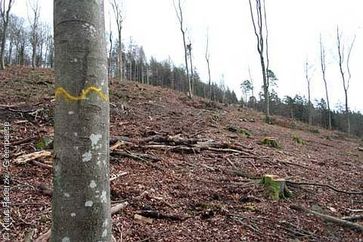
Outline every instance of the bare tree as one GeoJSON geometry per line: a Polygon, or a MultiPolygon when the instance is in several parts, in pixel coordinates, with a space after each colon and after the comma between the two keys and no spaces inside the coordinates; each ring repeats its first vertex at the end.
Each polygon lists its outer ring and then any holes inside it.
{"type": "Polygon", "coordinates": [[[352,41],[348,47],[348,49],[347,50],[342,42],[342,34],[339,30],[339,28],[337,25],[337,42],[338,60],[339,70],[341,75],[343,86],[345,97],[345,110],[347,122],[347,133],[349,134],[351,133],[350,120],[349,110],[348,99],[348,91],[350,86],[351,74],[349,63],[350,61],[351,52],[354,45],[356,36],[355,35],[352,41]]]}
{"type": "Polygon", "coordinates": [[[92,1],[54,0],[55,71],[56,75],[55,92],[56,101],[54,115],[54,139],[53,185],[51,241],[111,241],[112,232],[111,225],[109,169],[109,106],[108,89],[107,60],[104,15],[104,0],[92,1]]]}
{"type": "Polygon", "coordinates": [[[207,31],[206,40],[206,44],[205,59],[207,63],[208,73],[208,96],[212,101],[212,91],[211,80],[210,63],[210,59],[209,42],[209,34],[207,31]]]}
{"type": "Polygon", "coordinates": [[[113,47],[113,43],[112,28],[111,21],[110,19],[109,26],[109,40],[110,46],[109,50],[108,63],[108,74],[109,78],[112,78],[112,55],[113,47]]]}
{"type": "Polygon", "coordinates": [[[193,95],[192,92],[192,87],[191,78],[189,74],[188,59],[188,51],[186,42],[186,38],[185,34],[186,30],[184,26],[184,22],[182,5],[181,0],[178,0],[178,4],[176,6],[175,1],[176,0],[173,0],[174,7],[176,12],[176,15],[178,19],[180,26],[180,30],[182,34],[183,45],[184,49],[185,65],[188,82],[188,95],[191,99],[193,95]]]}
{"type": "Polygon", "coordinates": [[[320,64],[322,73],[322,77],[324,82],[326,97],[327,106],[328,110],[328,128],[331,129],[332,129],[332,120],[330,106],[329,98],[327,81],[326,76],[326,55],[324,46],[321,35],[320,36],[320,64]]]}
{"type": "Polygon", "coordinates": [[[190,40],[189,39],[189,44],[187,44],[187,48],[189,57],[190,67],[191,77],[190,75],[192,89],[192,93],[195,94],[196,89],[195,91],[196,86],[195,85],[193,63],[192,58],[193,60],[192,55],[192,44],[190,40]]]}
{"type": "Polygon", "coordinates": [[[7,34],[7,30],[9,23],[10,11],[13,5],[15,0],[0,0],[0,16],[2,21],[2,25],[1,48],[0,53],[1,57],[0,64],[0,69],[3,70],[5,69],[5,47],[7,34]]]}
{"type": "Polygon", "coordinates": [[[307,82],[308,94],[308,119],[309,125],[312,125],[312,109],[311,94],[311,74],[310,72],[312,67],[309,64],[308,60],[306,58],[305,67],[305,78],[307,82]]]}
{"type": "Polygon", "coordinates": [[[124,17],[123,19],[122,9],[121,0],[112,0],[111,4],[114,12],[115,20],[117,25],[118,37],[118,68],[119,80],[122,81],[123,77],[123,65],[122,46],[122,32],[124,17]]]}
{"type": "Polygon", "coordinates": [[[30,28],[31,26],[30,40],[32,48],[32,68],[34,69],[36,65],[36,60],[37,50],[39,38],[39,32],[38,34],[39,28],[40,8],[39,4],[39,0],[30,0],[29,2],[28,0],[28,5],[31,9],[32,16],[30,17],[29,15],[30,28]]]}
{"type": "Polygon", "coordinates": [[[265,102],[265,108],[266,122],[270,122],[269,86],[269,79],[268,75],[269,65],[268,42],[268,28],[267,24],[266,13],[265,0],[256,0],[253,7],[251,0],[249,0],[250,12],[252,22],[257,42],[257,49],[260,59],[261,69],[263,81],[263,87],[265,102]]]}

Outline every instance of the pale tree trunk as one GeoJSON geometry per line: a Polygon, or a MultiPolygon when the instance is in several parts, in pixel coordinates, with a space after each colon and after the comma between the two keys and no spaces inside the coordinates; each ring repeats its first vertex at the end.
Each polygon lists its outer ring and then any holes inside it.
{"type": "Polygon", "coordinates": [[[322,40],[321,35],[320,37],[320,60],[322,75],[324,83],[326,97],[328,112],[328,128],[331,129],[332,129],[332,120],[330,106],[329,99],[327,82],[326,77],[326,58],[325,49],[322,40]]]}
{"type": "Polygon", "coordinates": [[[5,69],[5,50],[6,38],[7,30],[9,22],[10,11],[12,6],[13,5],[15,0],[8,0],[8,4],[6,5],[7,0],[3,0],[1,1],[0,2],[1,6],[0,13],[2,21],[2,32],[1,41],[0,60],[0,69],[3,70],[5,69]]]}
{"type": "Polygon", "coordinates": [[[123,18],[121,6],[121,0],[112,0],[111,4],[114,12],[115,20],[117,25],[118,35],[118,69],[119,81],[121,82],[123,78],[123,68],[122,49],[122,32],[123,18]]]}
{"type": "Polygon", "coordinates": [[[188,84],[188,95],[191,99],[193,97],[192,88],[191,78],[189,74],[188,59],[188,51],[186,41],[184,23],[183,13],[182,9],[181,2],[182,1],[178,0],[178,6],[176,6],[174,0],[173,1],[173,2],[176,13],[180,26],[180,30],[182,34],[183,45],[184,51],[184,56],[186,71],[187,78],[188,84]]]}
{"type": "Polygon", "coordinates": [[[312,111],[311,94],[311,79],[309,71],[310,69],[308,61],[306,59],[305,68],[305,78],[307,82],[308,94],[308,119],[309,125],[312,125],[312,111]]]}
{"type": "Polygon", "coordinates": [[[37,47],[39,39],[39,32],[38,34],[39,28],[39,23],[40,11],[39,0],[35,0],[31,6],[30,6],[32,10],[33,14],[33,19],[31,25],[31,35],[32,55],[32,69],[35,69],[36,65],[36,59],[37,47]]]}
{"type": "Polygon", "coordinates": [[[111,80],[112,77],[112,55],[113,45],[112,36],[111,23],[110,25],[110,32],[109,37],[110,47],[108,61],[108,75],[111,80]]]}
{"type": "Polygon", "coordinates": [[[208,77],[208,98],[212,100],[211,78],[210,65],[210,60],[209,43],[209,34],[207,33],[206,47],[205,58],[207,63],[208,77]]]}
{"type": "Polygon", "coordinates": [[[118,52],[118,56],[119,62],[118,60],[119,67],[118,65],[119,73],[119,81],[122,82],[123,72],[123,67],[122,50],[122,44],[121,33],[121,29],[119,29],[118,32],[118,43],[119,47],[118,52]]]}
{"type": "Polygon", "coordinates": [[[354,45],[356,36],[354,36],[354,38],[351,43],[348,50],[345,49],[344,46],[341,41],[341,34],[339,31],[339,27],[337,27],[337,39],[338,61],[339,69],[341,76],[343,84],[343,88],[345,96],[345,111],[347,122],[347,133],[349,134],[351,133],[350,120],[350,116],[348,102],[348,91],[350,84],[351,75],[349,63],[352,49],[354,45]],[[346,53],[347,55],[346,60],[345,57],[346,53]],[[344,65],[346,65],[345,69],[344,65]],[[345,52],[348,51],[347,53],[345,52]]]}
{"type": "Polygon", "coordinates": [[[53,219],[51,241],[111,241],[111,225],[109,171],[109,113],[106,41],[104,37],[104,0],[92,1],[54,0],[54,22],[56,89],[55,122],[54,158],[52,214],[53,219]]]}
{"type": "Polygon", "coordinates": [[[269,83],[269,79],[267,74],[269,67],[268,39],[268,32],[265,3],[265,0],[255,0],[255,10],[252,6],[251,0],[249,0],[250,13],[255,35],[257,42],[257,49],[260,59],[261,70],[263,82],[263,87],[265,102],[265,118],[267,123],[271,122],[270,112],[269,83]]]}
{"type": "Polygon", "coordinates": [[[191,72],[191,78],[190,76],[191,81],[191,85],[192,89],[191,91],[193,95],[197,93],[194,92],[196,92],[195,88],[196,88],[195,84],[194,75],[193,65],[192,58],[192,49],[191,42],[187,47],[189,51],[190,64],[191,72]]]}

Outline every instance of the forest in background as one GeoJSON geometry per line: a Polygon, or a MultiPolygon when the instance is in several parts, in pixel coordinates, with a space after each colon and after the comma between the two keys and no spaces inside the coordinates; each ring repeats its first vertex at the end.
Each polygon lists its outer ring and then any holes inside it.
{"type": "MultiPolygon", "coordinates": [[[[5,35],[2,39],[4,66],[13,65],[32,66],[32,68],[53,68],[54,62],[54,45],[52,27],[46,23],[39,21],[39,10],[35,6],[32,10],[34,18],[28,21],[21,17],[10,14],[5,35]]],[[[128,45],[121,44],[122,56],[122,78],[146,84],[165,87],[182,92],[188,92],[188,79],[185,66],[176,66],[171,59],[159,61],[153,57],[148,59],[143,48],[130,39],[128,45]]],[[[312,120],[311,124],[325,128],[329,128],[329,113],[331,117],[331,126],[333,130],[347,131],[346,114],[343,106],[330,112],[325,99],[316,100],[310,104],[306,97],[301,95],[279,97],[276,91],[278,80],[273,71],[269,70],[273,82],[272,89],[269,93],[269,98],[271,114],[282,116],[308,123],[310,110],[312,120]]],[[[234,90],[230,90],[224,83],[224,79],[207,83],[201,80],[196,67],[192,67],[191,78],[193,95],[202,97],[222,103],[240,105],[264,112],[266,108],[263,92],[254,95],[254,89],[252,80],[247,80],[241,83],[242,96],[239,100],[234,90]]],[[[112,33],[108,33],[106,37],[108,44],[108,69],[110,78],[118,79],[119,73],[119,47],[117,39],[113,38],[112,33]]],[[[363,138],[363,116],[360,112],[350,111],[351,134],[363,138]]],[[[4,22],[2,23],[0,32],[3,36],[4,22]]]]}

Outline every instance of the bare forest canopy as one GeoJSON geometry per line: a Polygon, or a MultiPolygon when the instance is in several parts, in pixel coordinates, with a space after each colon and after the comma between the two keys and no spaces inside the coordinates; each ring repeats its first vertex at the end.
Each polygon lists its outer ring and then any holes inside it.
{"type": "MultiPolygon", "coordinates": [[[[188,79],[185,66],[176,66],[171,59],[160,61],[152,57],[148,60],[143,47],[136,44],[131,40],[127,47],[122,43],[120,49],[118,42],[112,35],[108,34],[107,39],[108,43],[108,69],[110,78],[116,78],[119,74],[119,51],[121,48],[122,64],[122,79],[129,80],[152,85],[165,87],[182,92],[188,92],[188,79]]],[[[39,16],[31,21],[30,26],[27,19],[10,13],[4,45],[4,62],[5,66],[13,65],[30,66],[34,68],[53,68],[54,62],[54,45],[52,27],[45,23],[39,21],[39,16]]],[[[329,118],[331,115],[331,127],[337,130],[346,131],[345,111],[343,107],[334,111],[330,111],[324,99],[318,100],[310,104],[308,100],[303,96],[296,95],[295,97],[286,96],[280,98],[275,90],[269,91],[270,113],[274,115],[279,115],[301,121],[305,122],[309,122],[309,111],[311,107],[312,124],[324,128],[329,128],[329,118]]],[[[234,90],[230,90],[224,83],[222,79],[217,82],[213,81],[209,84],[201,80],[197,68],[193,66],[192,86],[193,84],[193,95],[211,99],[211,100],[228,104],[240,104],[265,113],[265,99],[261,92],[257,95],[253,95],[251,89],[241,89],[244,95],[239,100],[234,90]]],[[[356,136],[363,137],[363,115],[359,112],[350,111],[350,123],[351,134],[356,136]]],[[[0,33],[3,33],[4,27],[4,23],[0,27],[0,33]]],[[[274,81],[278,83],[278,77],[274,76],[274,81]]]]}

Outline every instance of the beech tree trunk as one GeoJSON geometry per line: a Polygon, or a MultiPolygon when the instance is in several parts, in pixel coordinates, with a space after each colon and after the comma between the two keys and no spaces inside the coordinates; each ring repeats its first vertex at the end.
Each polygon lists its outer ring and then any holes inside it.
{"type": "Polygon", "coordinates": [[[107,59],[104,19],[104,0],[92,1],[54,0],[54,20],[56,91],[55,119],[54,162],[52,214],[53,221],[51,236],[51,241],[111,241],[111,222],[109,174],[109,113],[108,90],[107,59]]]}
{"type": "Polygon", "coordinates": [[[3,1],[0,1],[1,6],[0,7],[0,14],[2,21],[2,32],[1,41],[0,60],[0,69],[3,70],[5,69],[5,46],[6,42],[7,30],[9,22],[10,11],[13,4],[14,4],[14,0],[9,0],[6,5],[6,1],[5,0],[1,0],[3,1]]]}

